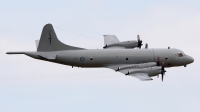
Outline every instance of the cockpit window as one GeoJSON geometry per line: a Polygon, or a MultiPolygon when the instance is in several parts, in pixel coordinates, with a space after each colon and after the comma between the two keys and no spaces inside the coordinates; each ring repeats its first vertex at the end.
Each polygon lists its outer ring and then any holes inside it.
{"type": "Polygon", "coordinates": [[[183,57],[183,54],[181,53],[177,54],[180,56],[178,57],[183,57]]]}

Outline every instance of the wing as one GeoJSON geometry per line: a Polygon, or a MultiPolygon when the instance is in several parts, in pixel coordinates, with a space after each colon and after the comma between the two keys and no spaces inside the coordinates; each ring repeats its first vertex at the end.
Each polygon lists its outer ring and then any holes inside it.
{"type": "Polygon", "coordinates": [[[149,76],[148,72],[144,72],[146,71],[146,68],[151,67],[155,67],[156,65],[156,63],[154,62],[148,62],[150,63],[135,64],[127,64],[111,65],[105,67],[108,68],[109,68],[122,73],[129,76],[132,76],[139,79],[143,81],[146,80],[154,80],[149,76]],[[137,71],[135,72],[129,72],[131,71],[137,71]]]}
{"type": "Polygon", "coordinates": [[[119,41],[120,42],[116,36],[114,35],[104,35],[104,47],[102,48],[111,49],[125,49],[125,47],[121,46],[118,45],[119,41]],[[108,48],[108,46],[109,46],[109,47],[108,48]]]}
{"type": "Polygon", "coordinates": [[[105,46],[110,44],[117,43],[119,42],[118,38],[114,35],[104,35],[104,44],[105,46]]]}

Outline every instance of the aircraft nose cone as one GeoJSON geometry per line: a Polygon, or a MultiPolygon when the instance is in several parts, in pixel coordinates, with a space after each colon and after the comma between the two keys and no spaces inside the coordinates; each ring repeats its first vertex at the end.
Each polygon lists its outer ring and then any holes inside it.
{"type": "Polygon", "coordinates": [[[188,59],[189,63],[193,63],[194,61],[194,59],[190,56],[188,56],[188,59]]]}

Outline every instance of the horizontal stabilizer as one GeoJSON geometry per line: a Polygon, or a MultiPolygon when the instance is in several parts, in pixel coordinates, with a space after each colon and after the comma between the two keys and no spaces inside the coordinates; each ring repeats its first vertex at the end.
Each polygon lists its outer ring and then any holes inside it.
{"type": "Polygon", "coordinates": [[[54,53],[40,52],[8,52],[5,54],[23,54],[27,55],[31,57],[37,58],[41,57],[46,59],[49,60],[55,60],[56,58],[56,54],[54,53]]]}
{"type": "Polygon", "coordinates": [[[25,52],[8,52],[5,54],[25,54],[25,52]]]}

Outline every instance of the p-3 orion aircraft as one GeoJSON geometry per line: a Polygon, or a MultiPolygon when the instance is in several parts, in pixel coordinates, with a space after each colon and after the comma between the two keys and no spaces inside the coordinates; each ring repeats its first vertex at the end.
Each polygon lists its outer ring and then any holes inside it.
{"type": "Polygon", "coordinates": [[[117,72],[121,72],[127,76],[132,76],[137,78],[141,80],[154,80],[150,77],[159,76],[160,73],[162,81],[165,73],[165,67],[170,67],[185,66],[191,63],[193,63],[194,59],[188,55],[186,55],[182,50],[168,48],[164,49],[148,49],[148,45],[146,44],[145,48],[141,50],[142,42],[138,34],[138,40],[134,41],[128,41],[120,42],[115,35],[104,35],[104,49],[87,49],[70,46],[66,45],[59,41],[51,24],[46,24],[43,29],[40,40],[36,40],[37,51],[29,52],[7,52],[7,54],[24,54],[33,58],[41,60],[48,61],[61,64],[79,67],[93,68],[96,67],[103,67],[112,69],[117,72]]]}

